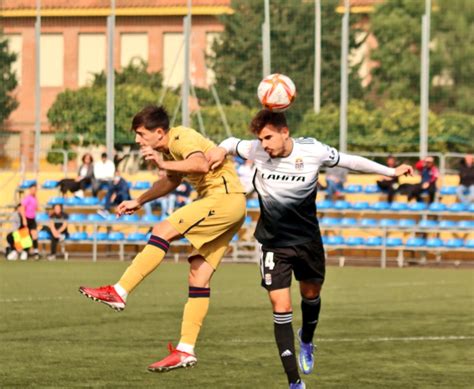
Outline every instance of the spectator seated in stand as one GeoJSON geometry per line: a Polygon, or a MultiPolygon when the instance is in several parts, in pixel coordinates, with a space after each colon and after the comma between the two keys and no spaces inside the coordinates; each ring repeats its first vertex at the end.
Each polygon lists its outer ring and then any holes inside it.
{"type": "Polygon", "coordinates": [[[49,216],[50,220],[48,226],[43,226],[41,231],[45,231],[49,234],[51,241],[51,251],[47,258],[49,260],[55,260],[56,258],[57,246],[60,241],[67,239],[69,235],[68,230],[68,214],[63,211],[63,206],[60,204],[55,204],[52,211],[49,216]]]}
{"type": "Polygon", "coordinates": [[[119,175],[121,174],[117,171],[112,182],[110,184],[104,199],[105,201],[104,209],[99,210],[98,213],[106,219],[109,215],[110,210],[113,205],[117,205],[124,201],[131,200],[128,182],[119,175]]]}
{"type": "Polygon", "coordinates": [[[183,206],[191,202],[190,196],[192,191],[192,188],[188,182],[182,181],[180,185],[171,193],[164,197],[159,198],[151,202],[145,204],[144,207],[145,213],[148,215],[152,214],[153,207],[158,205],[161,209],[162,215],[170,215],[174,210],[183,206]]]}
{"type": "Polygon", "coordinates": [[[94,173],[93,156],[89,153],[85,153],[82,158],[82,164],[79,169],[77,177],[74,179],[70,178],[66,178],[60,181],[59,181],[58,185],[63,196],[69,191],[70,192],[74,193],[75,196],[80,198],[84,197],[84,190],[91,185],[94,173]]]}
{"type": "Polygon", "coordinates": [[[6,250],[6,254],[7,260],[17,260],[19,256],[21,260],[26,260],[28,256],[27,251],[22,250],[20,254],[15,244],[15,240],[13,234],[20,229],[24,227],[20,210],[22,204],[17,204],[14,211],[10,217],[9,220],[11,226],[10,231],[7,235],[6,238],[8,245],[6,250]]]}
{"type": "MultiPolygon", "coordinates": [[[[376,181],[377,187],[383,192],[387,194],[387,202],[392,203],[399,187],[399,177],[382,177],[376,181]]],[[[394,156],[388,156],[386,163],[388,167],[393,168],[397,167],[397,162],[394,156]]]]}
{"type": "Polygon", "coordinates": [[[437,188],[436,186],[439,175],[439,171],[434,163],[434,157],[429,156],[422,160],[418,161],[414,167],[419,171],[421,176],[421,180],[419,184],[415,184],[411,185],[408,191],[408,201],[414,199],[418,202],[422,201],[421,200],[422,193],[428,193],[428,200],[429,204],[434,203],[437,188]]]}
{"type": "Polygon", "coordinates": [[[344,185],[347,179],[348,170],[344,168],[339,167],[335,167],[326,169],[326,200],[334,200],[342,197],[342,194],[344,189],[344,185]]]}
{"type": "Polygon", "coordinates": [[[459,170],[459,174],[460,180],[459,185],[456,190],[457,198],[458,196],[459,201],[467,206],[472,203],[474,203],[474,170],[473,155],[466,155],[460,164],[459,170]]]}
{"type": "Polygon", "coordinates": [[[92,193],[94,197],[97,197],[98,192],[102,189],[108,189],[114,178],[116,169],[113,161],[109,160],[107,157],[107,153],[101,153],[101,160],[94,163],[94,176],[92,180],[92,193]]]}

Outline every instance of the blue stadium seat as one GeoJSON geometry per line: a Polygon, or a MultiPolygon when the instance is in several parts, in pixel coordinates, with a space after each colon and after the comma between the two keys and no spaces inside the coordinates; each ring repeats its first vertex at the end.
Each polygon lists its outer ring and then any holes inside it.
{"type": "Polygon", "coordinates": [[[246,216],[245,219],[244,223],[245,225],[249,225],[253,223],[253,220],[251,216],[246,216]]]}
{"type": "Polygon", "coordinates": [[[74,197],[64,198],[64,205],[67,206],[78,206],[82,204],[82,200],[79,198],[74,197]]]}
{"type": "Polygon", "coordinates": [[[120,217],[120,221],[130,223],[135,223],[139,221],[140,219],[140,217],[138,215],[134,214],[130,215],[122,215],[124,216],[120,217]]]}
{"type": "Polygon", "coordinates": [[[438,221],[434,220],[421,220],[418,225],[419,228],[429,229],[438,227],[438,221]]]}
{"type": "Polygon", "coordinates": [[[95,206],[99,205],[99,199],[96,197],[85,197],[81,199],[81,205],[88,206],[95,206]]]}
{"type": "Polygon", "coordinates": [[[376,219],[368,218],[362,218],[360,222],[361,226],[366,227],[376,227],[378,226],[378,222],[376,219]]]}
{"type": "Polygon", "coordinates": [[[88,236],[86,232],[73,232],[75,233],[71,233],[69,237],[69,240],[74,241],[88,240],[88,236]]]}
{"type": "Polygon", "coordinates": [[[440,194],[443,195],[456,195],[456,191],[457,187],[455,186],[443,186],[440,191],[440,194]]]}
{"type": "Polygon", "coordinates": [[[372,204],[371,205],[371,209],[378,211],[383,211],[388,210],[390,206],[388,202],[382,201],[378,201],[380,202],[376,202],[372,204]]]}
{"type": "Polygon", "coordinates": [[[351,227],[356,227],[357,225],[358,224],[356,219],[354,218],[350,218],[346,217],[341,219],[341,224],[342,226],[351,227]]]}
{"type": "Polygon", "coordinates": [[[95,213],[87,215],[87,221],[92,222],[103,222],[104,220],[105,219],[101,216],[95,213]]]}
{"type": "Polygon", "coordinates": [[[351,236],[345,240],[345,243],[350,246],[355,246],[364,245],[365,243],[365,239],[361,237],[357,237],[351,236]]]}
{"type": "Polygon", "coordinates": [[[458,223],[456,221],[450,220],[441,220],[439,224],[439,228],[444,229],[453,229],[457,228],[458,223]]]}
{"type": "Polygon", "coordinates": [[[66,200],[62,197],[53,197],[51,198],[50,198],[47,204],[50,206],[57,205],[55,204],[60,204],[64,205],[65,201],[66,200]]]}
{"type": "Polygon", "coordinates": [[[100,241],[107,240],[108,234],[105,232],[94,232],[96,233],[92,233],[88,238],[90,240],[94,240],[100,241]]]}
{"type": "Polygon", "coordinates": [[[329,245],[340,245],[344,244],[344,238],[341,236],[329,236],[328,238],[327,236],[326,244],[329,245]]]}
{"type": "Polygon", "coordinates": [[[143,214],[141,221],[147,223],[156,223],[160,222],[161,219],[160,216],[159,216],[152,214],[145,214],[144,216],[143,214]]]}
{"type": "Polygon", "coordinates": [[[401,238],[387,238],[386,241],[386,246],[388,247],[392,247],[401,246],[403,243],[401,238]]]}
{"type": "Polygon", "coordinates": [[[317,203],[317,209],[320,210],[331,209],[334,207],[334,203],[332,201],[328,200],[324,200],[322,201],[317,203]]]}
{"type": "Polygon", "coordinates": [[[340,226],[339,225],[341,224],[341,219],[332,217],[323,217],[321,220],[321,225],[328,227],[340,226]]]}
{"type": "Polygon", "coordinates": [[[44,230],[40,230],[38,233],[38,240],[42,241],[47,240],[49,240],[51,238],[50,233],[44,230]]]}
{"type": "Polygon", "coordinates": [[[132,189],[137,190],[147,190],[151,188],[151,185],[149,181],[138,181],[133,185],[132,189]]]}
{"type": "Polygon", "coordinates": [[[338,210],[342,210],[351,209],[351,205],[348,201],[342,200],[337,200],[334,204],[334,208],[338,210]]]}
{"type": "Polygon", "coordinates": [[[470,229],[474,230],[474,220],[463,220],[458,222],[458,228],[463,229],[470,229]]]}
{"type": "Polygon", "coordinates": [[[380,191],[379,187],[375,184],[370,184],[372,185],[366,185],[364,191],[365,193],[370,194],[380,193],[380,191]]]}
{"type": "Polygon", "coordinates": [[[398,225],[398,221],[395,219],[387,218],[383,218],[385,219],[381,219],[379,224],[380,224],[381,227],[394,227],[398,225]]]}
{"type": "Polygon", "coordinates": [[[364,202],[357,202],[353,204],[353,209],[356,210],[366,210],[370,207],[368,202],[362,201],[364,202]]]}
{"type": "Polygon", "coordinates": [[[450,205],[447,208],[449,212],[463,212],[467,210],[467,206],[462,203],[454,203],[450,205]]]}
{"type": "Polygon", "coordinates": [[[107,240],[114,241],[120,241],[125,239],[124,233],[122,232],[117,231],[113,231],[109,233],[107,237],[107,240]]]}
{"type": "Polygon", "coordinates": [[[366,239],[365,244],[367,246],[378,246],[382,245],[383,241],[382,237],[370,237],[366,239]]]}
{"type": "Polygon", "coordinates": [[[413,219],[400,219],[398,222],[398,227],[403,228],[411,228],[415,226],[416,226],[416,221],[413,219]]]}
{"type": "Polygon", "coordinates": [[[49,220],[49,215],[47,213],[41,212],[36,215],[36,221],[41,223],[49,220]]]}
{"type": "Polygon", "coordinates": [[[434,202],[430,204],[428,209],[433,212],[442,212],[446,211],[447,208],[445,204],[437,202],[434,202]]]}
{"type": "Polygon", "coordinates": [[[258,209],[259,207],[259,203],[258,199],[248,199],[247,202],[247,208],[250,209],[258,209]]]}
{"type": "Polygon", "coordinates": [[[327,236],[323,235],[321,236],[323,245],[327,244],[327,236]]]}
{"type": "Polygon", "coordinates": [[[34,184],[36,184],[36,180],[34,179],[28,179],[23,181],[22,181],[20,185],[19,184],[19,189],[24,190],[29,188],[34,184]]]}
{"type": "Polygon", "coordinates": [[[427,209],[427,205],[425,203],[421,202],[417,202],[413,203],[409,203],[408,205],[408,209],[411,211],[420,212],[418,211],[423,211],[427,209]]]}
{"type": "Polygon", "coordinates": [[[349,193],[361,193],[362,191],[362,186],[358,184],[348,184],[350,185],[346,185],[345,189],[344,187],[344,192],[349,193]]]}
{"type": "Polygon", "coordinates": [[[48,180],[44,182],[42,186],[43,189],[53,189],[57,187],[58,185],[58,181],[54,180],[48,180]]]}
{"type": "Polygon", "coordinates": [[[145,241],[146,237],[146,235],[145,233],[135,232],[134,233],[130,233],[126,238],[127,241],[137,242],[138,241],[145,241]]]}
{"type": "Polygon", "coordinates": [[[118,222],[119,220],[115,214],[114,213],[110,213],[110,215],[109,213],[105,219],[107,222],[112,223],[118,222]]]}
{"type": "Polygon", "coordinates": [[[474,239],[469,239],[465,241],[464,246],[465,247],[470,249],[474,249],[474,239]]]}
{"type": "Polygon", "coordinates": [[[461,248],[464,246],[464,242],[463,239],[453,238],[449,239],[444,243],[445,248],[446,247],[455,249],[457,248],[461,248]]]}
{"type": "Polygon", "coordinates": [[[408,204],[404,202],[392,202],[390,205],[390,210],[395,211],[404,211],[408,209],[408,204]]]}
{"type": "Polygon", "coordinates": [[[232,242],[237,242],[239,240],[239,236],[237,232],[233,237],[231,241],[232,242]]]}
{"type": "Polygon", "coordinates": [[[412,247],[414,248],[418,247],[422,247],[426,245],[426,241],[424,238],[418,237],[412,237],[407,240],[405,245],[408,247],[412,247]]]}
{"type": "Polygon", "coordinates": [[[428,238],[426,242],[426,246],[432,248],[438,248],[443,246],[444,242],[439,238],[428,238]]]}
{"type": "Polygon", "coordinates": [[[474,212],[474,203],[471,203],[468,207],[467,211],[470,212],[474,212]]]}
{"type": "Polygon", "coordinates": [[[73,213],[69,215],[68,221],[71,222],[84,222],[87,220],[87,216],[85,214],[77,213],[73,213]]]}

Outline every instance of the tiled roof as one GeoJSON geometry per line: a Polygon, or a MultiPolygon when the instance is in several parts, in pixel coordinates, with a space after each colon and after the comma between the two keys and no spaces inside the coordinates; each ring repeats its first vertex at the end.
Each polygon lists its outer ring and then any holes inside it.
{"type": "MultiPolygon", "coordinates": [[[[111,4],[111,0],[79,0],[75,1],[67,0],[41,0],[41,5],[42,9],[72,9],[109,8],[111,4]]],[[[147,8],[170,7],[187,7],[187,0],[116,0],[116,8],[147,8]]],[[[36,0],[2,0],[0,3],[0,8],[4,10],[15,10],[36,9],[36,0]]],[[[231,0],[193,0],[192,3],[193,7],[200,6],[212,7],[213,6],[230,6],[231,0]]]]}

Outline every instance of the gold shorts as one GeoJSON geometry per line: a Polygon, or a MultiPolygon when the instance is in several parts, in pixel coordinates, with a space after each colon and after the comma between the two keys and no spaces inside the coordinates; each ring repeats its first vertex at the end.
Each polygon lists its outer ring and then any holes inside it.
{"type": "Polygon", "coordinates": [[[232,193],[230,194],[215,194],[195,201],[179,209],[169,216],[167,219],[178,232],[187,238],[196,250],[189,257],[200,255],[216,270],[229,244],[233,237],[238,231],[245,220],[246,210],[246,201],[244,193],[232,193]]]}

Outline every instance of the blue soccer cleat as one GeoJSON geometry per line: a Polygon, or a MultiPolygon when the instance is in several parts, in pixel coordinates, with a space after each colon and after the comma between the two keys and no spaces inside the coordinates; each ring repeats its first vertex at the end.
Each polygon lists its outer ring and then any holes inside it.
{"type": "Polygon", "coordinates": [[[290,384],[289,388],[292,389],[304,389],[306,388],[305,383],[301,380],[297,383],[290,383],[290,384]]]}
{"type": "Polygon", "coordinates": [[[305,375],[309,374],[313,371],[314,363],[314,355],[313,357],[314,348],[313,343],[304,343],[301,339],[301,335],[302,329],[299,329],[298,333],[298,337],[300,344],[300,351],[298,361],[300,369],[305,375]]]}

